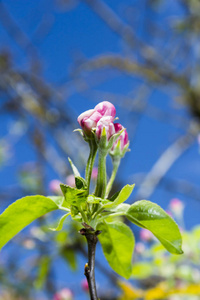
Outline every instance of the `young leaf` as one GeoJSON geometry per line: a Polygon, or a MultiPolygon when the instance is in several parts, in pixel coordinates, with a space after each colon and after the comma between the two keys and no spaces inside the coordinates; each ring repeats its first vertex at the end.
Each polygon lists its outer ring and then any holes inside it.
{"type": "Polygon", "coordinates": [[[111,208],[113,208],[117,206],[127,200],[129,196],[130,196],[135,185],[135,184],[131,185],[127,185],[122,188],[121,191],[118,192],[112,197],[111,198],[109,202],[110,203],[105,204],[104,206],[106,209],[111,208]]]}
{"type": "Polygon", "coordinates": [[[97,197],[93,195],[89,195],[87,198],[87,202],[91,204],[97,204],[101,203],[103,199],[99,197],[97,197]]]}
{"type": "Polygon", "coordinates": [[[49,196],[48,194],[47,198],[51,199],[52,201],[56,203],[57,206],[61,207],[64,200],[64,197],[62,196],[49,196]]]}
{"type": "Polygon", "coordinates": [[[56,228],[48,228],[53,231],[58,231],[62,230],[63,224],[65,220],[70,214],[71,213],[66,213],[68,214],[63,215],[60,219],[58,224],[56,228]]]}
{"type": "Polygon", "coordinates": [[[71,166],[75,179],[76,188],[79,189],[86,188],[87,185],[85,179],[81,177],[81,176],[78,170],[74,164],[73,164],[72,160],[68,157],[69,162],[71,166]]]}
{"type": "Polygon", "coordinates": [[[126,213],[130,207],[130,205],[128,204],[122,204],[124,203],[120,204],[115,208],[112,211],[112,208],[102,212],[100,218],[98,219],[98,223],[101,223],[103,219],[104,220],[107,220],[111,218],[123,216],[127,215],[126,214],[126,213]]]}
{"type": "Polygon", "coordinates": [[[60,186],[65,198],[65,199],[62,205],[64,207],[70,208],[71,205],[76,206],[77,206],[82,203],[80,202],[85,202],[87,197],[87,190],[83,189],[78,189],[71,187],[67,185],[61,184],[60,186]]]}
{"type": "Polygon", "coordinates": [[[73,164],[72,160],[68,157],[68,160],[70,164],[75,177],[81,177],[81,176],[78,170],[74,164],[73,164]]]}
{"type": "Polygon", "coordinates": [[[182,254],[183,252],[181,248],[182,244],[182,240],[180,232],[178,227],[174,220],[158,205],[149,201],[143,200],[138,201],[131,205],[126,214],[126,216],[130,221],[139,226],[147,229],[151,231],[158,239],[169,252],[177,254],[182,254]]]}
{"type": "Polygon", "coordinates": [[[75,177],[75,184],[77,189],[86,189],[87,187],[87,185],[85,179],[81,177],[75,177]]]}
{"type": "Polygon", "coordinates": [[[20,199],[15,202],[8,207],[0,216],[0,249],[19,232],[33,221],[51,211],[58,209],[58,205],[54,201],[49,198],[42,196],[36,195],[38,196],[28,196],[20,199]]]}
{"type": "Polygon", "coordinates": [[[102,232],[98,237],[102,246],[104,254],[109,264],[113,270],[119,274],[127,279],[131,276],[132,270],[132,256],[134,248],[134,237],[132,232],[130,228],[121,222],[115,222],[109,223],[103,222],[98,225],[98,229],[102,231],[102,232]]]}

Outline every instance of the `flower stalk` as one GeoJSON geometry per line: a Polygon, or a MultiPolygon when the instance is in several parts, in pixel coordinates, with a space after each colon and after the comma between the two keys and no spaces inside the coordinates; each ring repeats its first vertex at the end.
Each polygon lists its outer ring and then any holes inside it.
{"type": "Polygon", "coordinates": [[[116,176],[120,163],[121,159],[118,155],[117,157],[113,157],[112,159],[113,165],[113,170],[111,176],[107,185],[106,192],[106,198],[108,197],[110,192],[116,176]]]}
{"type": "Polygon", "coordinates": [[[99,156],[98,171],[97,182],[95,192],[95,196],[99,197],[104,198],[106,193],[107,180],[106,165],[106,161],[107,151],[103,151],[102,149],[99,149],[99,156]]]}
{"type": "Polygon", "coordinates": [[[87,163],[86,168],[85,177],[87,185],[88,193],[89,195],[89,190],[90,186],[91,176],[95,160],[97,152],[97,145],[94,139],[89,139],[88,141],[90,148],[90,152],[87,163]]]}

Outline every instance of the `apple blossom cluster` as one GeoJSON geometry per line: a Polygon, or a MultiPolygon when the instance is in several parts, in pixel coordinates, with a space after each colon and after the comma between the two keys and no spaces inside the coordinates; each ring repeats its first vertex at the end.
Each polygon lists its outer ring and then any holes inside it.
{"type": "Polygon", "coordinates": [[[109,149],[110,155],[123,157],[128,148],[129,144],[128,135],[126,129],[122,125],[118,123],[114,123],[115,118],[116,114],[116,110],[113,104],[107,101],[103,101],[96,105],[94,109],[91,109],[84,112],[77,118],[78,122],[82,128],[83,132],[83,136],[87,139],[93,138],[94,135],[99,147],[103,147],[109,149]],[[111,141],[111,143],[108,142],[111,141]]]}

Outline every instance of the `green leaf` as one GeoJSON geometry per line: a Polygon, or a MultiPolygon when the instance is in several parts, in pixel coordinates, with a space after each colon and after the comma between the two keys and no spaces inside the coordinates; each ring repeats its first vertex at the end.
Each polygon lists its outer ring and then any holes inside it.
{"type": "Polygon", "coordinates": [[[73,164],[72,160],[68,157],[68,160],[70,164],[75,177],[81,177],[81,176],[78,170],[74,164],[73,164]]]}
{"type": "Polygon", "coordinates": [[[102,232],[98,237],[102,246],[104,254],[108,262],[112,269],[120,275],[127,279],[131,276],[132,270],[132,256],[134,248],[134,243],[135,243],[133,234],[130,228],[121,222],[115,222],[109,223],[103,222],[98,225],[98,229],[102,231],[102,232]]]}
{"type": "MultiPolygon", "coordinates": [[[[120,213],[122,214],[120,215],[126,215],[126,213],[130,207],[130,204],[122,203],[123,204],[119,204],[116,208],[115,206],[112,212],[113,213],[121,214],[120,213]]],[[[108,209],[111,210],[112,210],[112,208],[108,209]]]]}
{"type": "Polygon", "coordinates": [[[85,179],[81,177],[81,176],[78,170],[69,157],[68,159],[70,164],[74,175],[75,179],[76,188],[79,189],[86,188],[87,185],[85,179]]]}
{"type": "Polygon", "coordinates": [[[81,203],[86,202],[87,194],[87,190],[83,189],[77,189],[67,185],[61,184],[60,186],[65,198],[64,202],[63,202],[62,206],[69,208],[70,208],[71,205],[76,206],[78,207],[81,203]]]}
{"type": "Polygon", "coordinates": [[[182,245],[182,240],[180,232],[178,227],[174,220],[158,205],[149,201],[143,200],[136,202],[130,206],[129,210],[127,211],[126,216],[130,221],[139,226],[147,229],[151,231],[158,239],[169,252],[176,254],[182,254],[183,252],[181,247],[182,245]]]}
{"type": "Polygon", "coordinates": [[[97,204],[101,203],[102,199],[102,198],[94,196],[95,195],[89,195],[87,198],[87,202],[91,204],[97,204]]]}
{"type": "Polygon", "coordinates": [[[57,206],[61,207],[64,200],[64,197],[62,196],[48,196],[46,197],[52,200],[52,201],[56,203],[57,206]]]}
{"type": "Polygon", "coordinates": [[[87,185],[85,179],[81,177],[75,177],[75,184],[77,189],[86,189],[87,187],[87,185]]]}
{"type": "Polygon", "coordinates": [[[103,206],[107,209],[108,208],[112,208],[117,206],[127,200],[128,198],[131,194],[135,185],[135,184],[131,185],[127,185],[125,186],[118,192],[113,196],[111,198],[109,202],[110,203],[108,203],[103,206]]]}
{"type": "Polygon", "coordinates": [[[0,249],[19,232],[33,221],[51,211],[58,209],[58,205],[54,201],[49,198],[42,196],[36,195],[38,196],[28,196],[20,199],[15,202],[8,207],[0,216],[0,249]]]}
{"type": "Polygon", "coordinates": [[[60,219],[58,224],[56,228],[48,228],[53,231],[58,231],[62,230],[63,224],[65,220],[70,214],[71,213],[66,213],[68,214],[63,215],[60,219]]]}

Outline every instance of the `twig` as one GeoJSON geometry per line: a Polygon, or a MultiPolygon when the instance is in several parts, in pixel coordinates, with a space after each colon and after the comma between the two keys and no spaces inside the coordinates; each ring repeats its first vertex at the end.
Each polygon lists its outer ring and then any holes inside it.
{"type": "Polygon", "coordinates": [[[94,231],[94,229],[92,228],[83,228],[80,230],[80,234],[85,236],[87,241],[88,247],[88,263],[85,264],[85,273],[84,273],[87,279],[88,284],[89,288],[90,298],[92,300],[98,300],[96,287],[95,276],[95,257],[96,245],[98,241],[98,240],[97,236],[102,232],[98,231],[94,231]]]}

